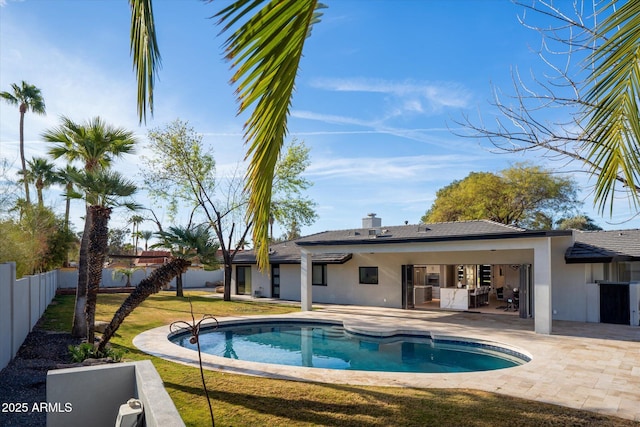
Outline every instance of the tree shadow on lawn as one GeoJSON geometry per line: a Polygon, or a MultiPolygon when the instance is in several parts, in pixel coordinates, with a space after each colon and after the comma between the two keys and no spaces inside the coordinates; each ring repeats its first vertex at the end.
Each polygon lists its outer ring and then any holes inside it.
{"type": "MultiPolygon", "coordinates": [[[[631,421],[600,415],[595,413],[528,401],[486,392],[460,389],[443,390],[419,389],[387,389],[363,388],[344,385],[309,383],[309,393],[292,395],[287,393],[266,395],[264,390],[253,393],[249,390],[242,392],[223,390],[213,385],[211,392],[215,415],[217,401],[244,408],[255,413],[250,415],[252,423],[275,422],[268,417],[277,417],[292,423],[308,423],[326,426],[386,426],[391,425],[414,426],[434,425],[443,426],[552,426],[628,426],[636,425],[631,421]],[[263,413],[266,419],[259,420],[263,413]]],[[[165,382],[166,387],[182,392],[203,397],[204,393],[200,388],[165,382]]]]}

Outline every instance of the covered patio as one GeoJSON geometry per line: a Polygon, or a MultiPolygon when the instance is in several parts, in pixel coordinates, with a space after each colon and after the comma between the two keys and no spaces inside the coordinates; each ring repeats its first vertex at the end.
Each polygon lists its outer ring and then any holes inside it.
{"type": "MultiPolygon", "coordinates": [[[[552,330],[552,271],[562,266],[565,248],[571,244],[572,236],[571,231],[530,231],[483,221],[465,223],[462,234],[448,223],[415,227],[411,235],[409,226],[374,229],[370,234],[328,232],[299,239],[295,242],[301,249],[301,263],[300,278],[302,311],[312,310],[313,293],[325,291],[313,286],[313,260],[329,253],[349,253],[353,259],[340,271],[336,271],[352,295],[359,293],[370,293],[356,297],[356,304],[402,308],[427,308],[428,301],[415,301],[416,287],[412,276],[417,266],[436,266],[440,278],[438,285],[440,307],[461,310],[484,310],[479,301],[497,300],[496,287],[491,284],[497,280],[498,272],[511,266],[519,270],[518,286],[519,294],[518,313],[523,317],[533,317],[535,333],[550,334],[552,330]],[[480,272],[463,284],[460,280],[467,280],[467,272],[479,266],[493,266],[488,289],[481,290],[480,272]],[[362,268],[376,276],[374,286],[363,286],[362,268]],[[473,295],[481,292],[486,290],[487,296],[473,295]]],[[[515,286],[511,285],[505,292],[511,292],[515,286]]],[[[504,305],[508,305],[507,294],[504,305]]]]}

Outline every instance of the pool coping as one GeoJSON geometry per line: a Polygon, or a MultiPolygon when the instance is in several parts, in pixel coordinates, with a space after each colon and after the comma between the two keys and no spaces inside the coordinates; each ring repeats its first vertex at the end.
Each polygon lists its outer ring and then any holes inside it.
{"type": "MultiPolygon", "coordinates": [[[[519,366],[491,371],[456,373],[410,373],[353,371],[266,364],[225,358],[206,354],[202,354],[203,368],[225,372],[288,380],[356,385],[431,388],[464,388],[481,390],[588,410],[640,421],[640,341],[613,341],[596,338],[534,334],[530,319],[509,320],[518,326],[505,327],[498,315],[466,317],[460,313],[452,323],[451,313],[413,312],[391,309],[360,308],[349,306],[308,312],[300,312],[281,315],[228,317],[218,318],[218,322],[254,322],[260,319],[296,320],[313,319],[343,322],[351,328],[372,331],[393,331],[404,330],[428,332],[434,335],[454,336],[489,342],[502,346],[515,348],[531,357],[529,362],[519,366]],[[617,353],[615,357],[606,351],[617,353]]],[[[168,325],[147,331],[134,338],[134,345],[146,353],[189,366],[198,367],[197,352],[173,344],[167,339],[171,332],[168,325]]]]}

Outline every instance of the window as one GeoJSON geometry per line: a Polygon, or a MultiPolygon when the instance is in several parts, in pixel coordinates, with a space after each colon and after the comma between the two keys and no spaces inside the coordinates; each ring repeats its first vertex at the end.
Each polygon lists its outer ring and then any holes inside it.
{"type": "Polygon", "coordinates": [[[312,269],[312,285],[327,286],[327,264],[313,264],[312,269]]]}
{"type": "Polygon", "coordinates": [[[378,284],[378,267],[359,267],[359,284],[378,284]]]}

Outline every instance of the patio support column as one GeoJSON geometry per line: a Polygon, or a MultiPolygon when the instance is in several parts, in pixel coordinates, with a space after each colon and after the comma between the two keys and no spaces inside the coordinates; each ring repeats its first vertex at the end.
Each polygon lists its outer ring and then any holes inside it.
{"type": "Polygon", "coordinates": [[[311,253],[304,249],[301,249],[301,311],[312,311],[312,257],[311,253]]]}
{"type": "Polygon", "coordinates": [[[534,249],[534,327],[536,333],[541,334],[551,334],[552,330],[552,294],[551,243],[551,239],[547,237],[543,240],[535,244],[534,249]]]}

